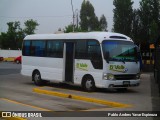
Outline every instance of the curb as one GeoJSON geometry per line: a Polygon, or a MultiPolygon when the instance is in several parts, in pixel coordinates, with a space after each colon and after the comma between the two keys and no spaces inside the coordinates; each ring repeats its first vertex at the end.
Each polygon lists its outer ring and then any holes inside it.
{"type": "Polygon", "coordinates": [[[62,93],[60,92],[50,91],[38,88],[33,88],[33,92],[39,93],[41,94],[45,94],[59,97],[72,99],[77,100],[79,100],[87,102],[95,103],[105,105],[112,107],[121,108],[125,108],[132,107],[132,105],[119,103],[117,102],[108,101],[99,99],[84,97],[85,96],[81,96],[70,94],[62,93]]]}

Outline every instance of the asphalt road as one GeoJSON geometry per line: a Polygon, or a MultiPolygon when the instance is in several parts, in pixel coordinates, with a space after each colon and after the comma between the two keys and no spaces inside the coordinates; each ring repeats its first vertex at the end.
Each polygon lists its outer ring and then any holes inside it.
{"type": "MultiPolygon", "coordinates": [[[[95,99],[101,99],[114,102],[125,104],[132,105],[132,107],[126,108],[117,108],[100,104],[95,103],[91,103],[83,101],[57,97],[48,95],[40,94],[33,92],[33,88],[37,88],[36,87],[31,80],[31,78],[29,77],[22,76],[20,73],[21,66],[20,64],[10,63],[1,62],[0,65],[0,111],[89,111],[143,111],[152,111],[152,101],[150,81],[150,74],[142,74],[141,79],[141,85],[138,87],[133,88],[129,88],[128,91],[122,92],[120,92],[113,90],[98,89],[96,92],[90,93],[83,92],[83,91],[80,87],[51,83],[46,86],[43,87],[43,89],[51,91],[55,91],[72,94],[83,96],[95,99]]],[[[133,119],[133,120],[136,118],[111,118],[101,117],[100,120],[103,119],[124,120],[133,119]]],[[[152,120],[152,118],[137,118],[135,119],[146,120],[152,120]]],[[[98,119],[96,118],[86,118],[89,119],[98,119]]],[[[69,118],[63,118],[66,119],[71,119],[69,118]]],[[[59,119],[61,118],[57,118],[55,119],[59,119]]]]}
{"type": "MultiPolygon", "coordinates": [[[[63,111],[80,110],[84,110],[88,109],[106,107],[106,106],[94,104],[78,101],[67,99],[62,99],[57,97],[44,95],[41,95],[33,92],[32,89],[36,87],[31,80],[31,78],[29,77],[25,77],[21,75],[20,74],[21,65],[19,65],[11,63],[0,63],[0,97],[2,98],[5,98],[9,100],[18,101],[16,102],[24,103],[28,105],[38,106],[38,107],[53,111],[63,111]]],[[[27,111],[33,110],[29,107],[23,107],[23,109],[20,107],[16,107],[16,110],[19,111],[24,111],[29,110],[27,111]]],[[[8,106],[5,108],[1,110],[15,110],[15,107],[12,107],[8,106]]],[[[2,104],[0,104],[0,109],[4,107],[1,107],[2,104]]],[[[4,99],[3,100],[4,103],[4,99]]]]}

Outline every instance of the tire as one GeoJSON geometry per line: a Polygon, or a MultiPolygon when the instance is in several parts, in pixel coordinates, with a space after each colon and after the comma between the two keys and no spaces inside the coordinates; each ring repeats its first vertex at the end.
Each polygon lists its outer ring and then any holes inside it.
{"type": "Polygon", "coordinates": [[[17,64],[21,64],[20,63],[17,59],[16,62],[17,64]]]}
{"type": "Polygon", "coordinates": [[[86,77],[83,81],[82,86],[84,90],[88,92],[92,92],[95,91],[96,87],[95,88],[95,83],[92,77],[86,77]]]}
{"type": "Polygon", "coordinates": [[[39,71],[35,71],[33,74],[32,79],[33,80],[35,85],[40,86],[42,86],[44,83],[41,78],[41,75],[39,71]]]}

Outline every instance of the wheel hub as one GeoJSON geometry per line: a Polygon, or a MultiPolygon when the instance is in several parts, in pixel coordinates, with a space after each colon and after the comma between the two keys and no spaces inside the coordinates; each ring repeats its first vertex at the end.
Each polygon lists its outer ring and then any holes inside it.
{"type": "Polygon", "coordinates": [[[39,81],[40,79],[40,77],[37,73],[34,78],[35,78],[35,81],[39,81]]]}
{"type": "Polygon", "coordinates": [[[92,83],[92,81],[91,80],[87,80],[86,83],[86,88],[89,89],[93,86],[92,83]]]}

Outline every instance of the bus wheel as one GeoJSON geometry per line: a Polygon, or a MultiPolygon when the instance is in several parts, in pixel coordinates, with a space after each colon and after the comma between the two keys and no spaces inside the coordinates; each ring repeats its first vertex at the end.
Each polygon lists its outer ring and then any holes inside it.
{"type": "Polygon", "coordinates": [[[17,59],[16,62],[18,65],[20,63],[17,59]]]}
{"type": "Polygon", "coordinates": [[[40,72],[36,71],[33,73],[33,74],[32,78],[35,84],[35,85],[40,86],[44,85],[43,84],[43,80],[42,82],[40,72]]]}
{"type": "Polygon", "coordinates": [[[87,77],[83,80],[82,87],[83,87],[85,91],[90,92],[91,92],[95,91],[95,87],[96,89],[95,84],[95,83],[93,79],[94,78],[88,77],[87,77]]]}

